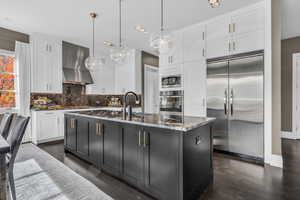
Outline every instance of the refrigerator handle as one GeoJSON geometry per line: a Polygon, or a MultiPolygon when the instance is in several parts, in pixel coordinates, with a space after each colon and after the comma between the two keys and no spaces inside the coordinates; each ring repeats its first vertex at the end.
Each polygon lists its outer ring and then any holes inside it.
{"type": "Polygon", "coordinates": [[[233,89],[231,89],[230,102],[230,107],[231,115],[232,117],[234,113],[233,109],[234,111],[233,107],[233,103],[234,93],[233,89]]]}
{"type": "Polygon", "coordinates": [[[224,110],[226,116],[227,114],[227,108],[228,100],[227,89],[225,89],[224,94],[224,110]]]}

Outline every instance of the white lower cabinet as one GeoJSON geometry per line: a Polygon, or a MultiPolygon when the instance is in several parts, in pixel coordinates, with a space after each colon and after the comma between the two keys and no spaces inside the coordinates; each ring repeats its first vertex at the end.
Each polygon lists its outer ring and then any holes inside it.
{"type": "Polygon", "coordinates": [[[62,111],[33,111],[32,114],[32,142],[35,144],[52,141],[52,140],[63,139],[64,135],[64,112],[62,111]]]}
{"type": "Polygon", "coordinates": [[[184,64],[184,115],[189,116],[195,116],[197,117],[206,116],[206,64],[205,60],[201,61],[185,63],[184,64]]]}

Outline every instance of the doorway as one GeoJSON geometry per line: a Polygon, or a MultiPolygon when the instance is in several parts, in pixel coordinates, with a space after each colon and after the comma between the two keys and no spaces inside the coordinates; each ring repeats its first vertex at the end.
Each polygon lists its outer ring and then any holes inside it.
{"type": "Polygon", "coordinates": [[[300,129],[299,131],[300,125],[300,53],[295,53],[297,54],[293,54],[293,109],[292,131],[292,132],[289,138],[294,139],[300,139],[300,129]]]}

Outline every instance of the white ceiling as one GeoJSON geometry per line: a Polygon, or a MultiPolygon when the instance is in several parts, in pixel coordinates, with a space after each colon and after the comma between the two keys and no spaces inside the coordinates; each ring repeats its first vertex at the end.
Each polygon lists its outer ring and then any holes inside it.
{"type": "MultiPolygon", "coordinates": [[[[87,46],[91,46],[91,22],[89,16],[90,11],[94,11],[100,15],[96,22],[96,52],[101,53],[107,53],[108,48],[103,45],[103,41],[107,40],[116,43],[118,36],[118,0],[16,0],[1,0],[0,15],[0,26],[28,33],[38,32],[59,37],[68,41],[87,46]]],[[[259,1],[261,0],[222,0],[222,4],[220,8],[213,9],[209,7],[207,0],[165,0],[166,15],[165,22],[167,28],[172,30],[184,27],[213,17],[259,1]]],[[[135,25],[143,24],[149,33],[159,31],[160,15],[160,0],[124,0],[124,7],[126,42],[129,47],[151,51],[148,44],[149,35],[138,32],[134,30],[135,25]]],[[[289,24],[286,35],[293,34],[300,34],[293,26],[296,25],[289,24]]],[[[295,8],[296,3],[299,9],[300,0],[283,0],[289,2],[289,8],[295,8]]],[[[300,20],[294,22],[298,24],[297,29],[300,30],[300,20]]],[[[289,17],[293,14],[289,12],[286,16],[289,17]]]]}

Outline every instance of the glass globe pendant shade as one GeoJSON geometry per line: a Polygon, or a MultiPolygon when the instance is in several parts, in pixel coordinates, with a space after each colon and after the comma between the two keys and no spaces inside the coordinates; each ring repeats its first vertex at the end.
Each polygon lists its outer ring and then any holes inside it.
{"type": "Polygon", "coordinates": [[[99,68],[105,64],[105,59],[101,57],[92,56],[88,56],[90,57],[86,58],[85,63],[86,68],[91,71],[95,70],[95,69],[99,68]]]}
{"type": "Polygon", "coordinates": [[[169,52],[173,47],[173,35],[164,31],[163,31],[159,33],[155,33],[151,35],[150,40],[150,47],[152,47],[154,49],[158,50],[160,54],[165,54],[169,52]]]}
{"type": "Polygon", "coordinates": [[[126,63],[127,59],[127,57],[129,57],[131,53],[130,49],[126,47],[122,46],[120,47],[115,47],[110,50],[110,57],[112,61],[118,64],[122,64],[126,63]]]}

